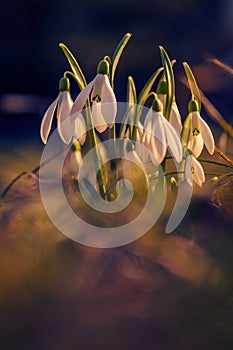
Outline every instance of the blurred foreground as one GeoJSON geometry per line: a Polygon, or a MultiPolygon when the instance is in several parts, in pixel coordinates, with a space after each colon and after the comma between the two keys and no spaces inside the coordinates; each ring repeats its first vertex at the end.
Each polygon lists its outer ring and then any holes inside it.
{"type": "MultiPolygon", "coordinates": [[[[1,202],[0,217],[0,273],[1,277],[0,300],[0,336],[2,349],[36,349],[40,350],[53,349],[60,350],[85,349],[92,350],[107,349],[116,350],[120,348],[129,350],[180,349],[232,349],[233,334],[233,269],[232,202],[228,201],[228,207],[217,208],[212,205],[210,192],[214,189],[207,183],[202,192],[195,196],[182,224],[170,235],[164,234],[164,225],[167,220],[172,205],[168,202],[163,215],[153,229],[134,243],[114,249],[96,249],[82,246],[66,238],[53,226],[42,206],[37,181],[33,177],[25,175],[13,187],[1,202]]],[[[33,169],[39,163],[42,147],[32,142],[19,144],[13,149],[5,141],[1,148],[0,158],[1,164],[0,191],[21,171],[33,169]]]]}

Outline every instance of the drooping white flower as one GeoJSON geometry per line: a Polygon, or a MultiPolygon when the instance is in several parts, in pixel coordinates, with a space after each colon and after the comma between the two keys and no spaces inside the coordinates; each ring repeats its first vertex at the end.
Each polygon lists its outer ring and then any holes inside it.
{"type": "Polygon", "coordinates": [[[184,168],[184,175],[185,179],[190,186],[193,186],[193,182],[197,184],[200,187],[202,187],[202,185],[205,181],[205,176],[204,171],[199,161],[192,155],[188,155],[186,158],[184,168]]]}
{"type": "MultiPolygon", "coordinates": [[[[186,140],[185,142],[187,147],[192,151],[193,155],[197,158],[201,153],[203,149],[204,145],[205,145],[208,152],[212,155],[214,152],[215,144],[213,135],[207,123],[203,119],[198,111],[197,105],[196,101],[192,100],[189,105],[189,114],[186,119],[185,124],[189,124],[191,129],[189,135],[189,137],[185,136],[186,140]]],[[[184,139],[183,135],[181,139],[184,139]]]]}
{"type": "Polygon", "coordinates": [[[72,99],[70,95],[69,86],[69,80],[64,76],[60,81],[60,91],[57,97],[53,103],[49,106],[44,115],[41,123],[40,132],[41,137],[42,141],[46,144],[49,134],[51,130],[53,120],[56,110],[58,132],[63,142],[67,144],[69,143],[73,135],[72,132],[72,125],[69,120],[70,113],[73,103],[72,99]]]}
{"type": "Polygon", "coordinates": [[[155,100],[157,106],[156,108],[158,111],[154,110],[155,104],[153,104],[153,108],[149,110],[146,116],[144,124],[144,131],[143,142],[151,151],[150,155],[151,159],[154,164],[160,164],[163,160],[165,156],[168,149],[177,162],[180,162],[182,158],[182,148],[180,139],[175,129],[167,120],[163,115],[160,101],[155,100]]]}
{"type": "MultiPolygon", "coordinates": [[[[169,121],[178,133],[180,135],[182,128],[182,121],[181,116],[176,102],[175,99],[172,103],[171,110],[169,118],[169,121]]],[[[158,99],[162,102],[162,111],[164,114],[166,104],[167,96],[167,85],[166,81],[162,80],[161,80],[158,87],[157,92],[158,99]]]]}
{"type": "Polygon", "coordinates": [[[98,131],[101,132],[105,131],[107,127],[112,127],[115,120],[116,115],[117,111],[116,104],[116,98],[113,90],[110,84],[108,77],[108,71],[109,67],[107,61],[104,60],[99,63],[98,69],[98,73],[94,79],[81,91],[74,102],[71,112],[71,115],[74,120],[77,113],[77,117],[83,108],[89,96],[90,96],[92,103],[93,101],[92,110],[92,114],[93,124],[98,131]]]}

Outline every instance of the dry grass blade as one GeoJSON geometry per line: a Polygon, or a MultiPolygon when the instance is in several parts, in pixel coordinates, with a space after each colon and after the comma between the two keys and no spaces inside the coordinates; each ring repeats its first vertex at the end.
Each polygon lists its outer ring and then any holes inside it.
{"type": "Polygon", "coordinates": [[[233,161],[223,152],[217,147],[215,145],[215,152],[216,152],[227,162],[231,165],[233,166],[233,161]]]}
{"type": "Polygon", "coordinates": [[[211,62],[223,69],[225,71],[232,75],[233,75],[233,68],[230,66],[215,58],[211,58],[206,61],[211,62]]]}
{"type": "MultiPolygon", "coordinates": [[[[233,127],[225,120],[221,114],[217,109],[209,100],[205,95],[199,88],[199,89],[201,100],[202,103],[210,117],[220,125],[224,131],[226,131],[232,138],[233,136],[233,127]]],[[[184,78],[181,78],[181,82],[186,86],[188,87],[188,84],[184,78]]]]}
{"type": "Polygon", "coordinates": [[[216,108],[209,100],[201,90],[200,91],[201,99],[204,106],[206,110],[210,116],[214,120],[232,137],[233,137],[233,129],[231,125],[225,120],[221,114],[216,108]]]}

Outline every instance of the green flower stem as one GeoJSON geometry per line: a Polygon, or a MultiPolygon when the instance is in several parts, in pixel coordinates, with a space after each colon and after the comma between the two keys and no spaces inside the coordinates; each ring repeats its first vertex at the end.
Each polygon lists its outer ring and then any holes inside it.
{"type": "Polygon", "coordinates": [[[139,122],[141,114],[141,111],[143,106],[146,102],[149,97],[148,96],[152,87],[160,73],[162,72],[163,68],[162,66],[161,68],[157,69],[148,80],[142,90],[139,96],[138,100],[138,104],[136,105],[135,116],[135,120],[133,128],[132,136],[132,140],[136,141],[137,130],[137,126],[139,122]]]}
{"type": "Polygon", "coordinates": [[[60,42],[59,46],[62,50],[68,61],[73,72],[77,78],[78,84],[81,90],[87,85],[87,83],[84,75],[78,63],[75,58],[71,52],[66,46],[65,44],[61,43],[60,42]]]}
{"type": "Polygon", "coordinates": [[[76,75],[70,71],[65,71],[64,73],[64,77],[68,77],[66,76],[69,75],[75,80],[78,85],[79,85],[79,81],[76,75]]]}
{"type": "MultiPolygon", "coordinates": [[[[116,199],[117,195],[116,190],[116,186],[118,179],[117,162],[116,157],[116,153],[115,142],[114,144],[113,155],[113,159],[110,160],[111,176],[109,177],[110,179],[110,183],[108,184],[107,195],[108,200],[111,200],[116,199]]],[[[116,138],[116,134],[115,123],[112,128],[109,128],[109,139],[111,139],[115,140],[116,138]]]]}
{"type": "Polygon", "coordinates": [[[93,124],[91,112],[90,107],[90,100],[88,99],[86,103],[86,107],[87,123],[88,132],[87,132],[91,148],[95,148],[96,152],[96,157],[94,157],[95,164],[97,169],[99,169],[97,173],[97,180],[100,193],[102,198],[106,199],[107,201],[106,193],[107,193],[105,180],[103,171],[101,166],[100,165],[100,157],[97,145],[97,142],[95,130],[93,124]]]}
{"type": "Polygon", "coordinates": [[[172,172],[165,173],[165,176],[169,176],[178,174],[178,175],[182,174],[183,176],[184,172],[185,171],[174,172],[176,171],[172,172]]]}
{"type": "Polygon", "coordinates": [[[167,86],[167,95],[165,108],[164,115],[167,120],[169,120],[172,106],[172,102],[174,101],[175,89],[175,83],[173,71],[172,64],[165,49],[161,46],[159,46],[162,63],[163,65],[166,78],[167,86]]]}
{"type": "Polygon", "coordinates": [[[211,160],[207,159],[198,159],[199,162],[207,163],[216,165],[224,167],[233,169],[233,166],[231,165],[226,164],[211,160]]]}
{"type": "MultiPolygon", "coordinates": [[[[208,163],[221,166],[224,167],[233,169],[233,165],[229,165],[224,163],[219,162],[208,159],[203,159],[199,158],[198,160],[199,162],[208,163]]],[[[172,156],[168,156],[164,158],[167,160],[173,160],[173,157],[172,156]]]]}

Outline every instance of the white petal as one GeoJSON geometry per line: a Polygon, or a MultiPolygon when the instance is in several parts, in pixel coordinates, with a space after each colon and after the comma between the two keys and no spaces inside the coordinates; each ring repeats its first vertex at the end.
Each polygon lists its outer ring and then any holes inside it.
{"type": "Polygon", "coordinates": [[[72,117],[75,119],[74,124],[75,128],[74,132],[75,136],[78,140],[81,145],[83,145],[86,139],[86,135],[87,129],[85,121],[81,113],[77,113],[77,116],[75,113],[72,117]]]}
{"type": "Polygon", "coordinates": [[[212,154],[214,153],[215,145],[214,139],[211,131],[207,123],[199,116],[199,120],[202,137],[206,147],[209,153],[212,154]]]}
{"type": "Polygon", "coordinates": [[[112,103],[116,102],[116,99],[115,94],[111,86],[107,75],[103,75],[103,82],[101,94],[101,102],[104,103],[112,103]]]}
{"type": "Polygon", "coordinates": [[[193,186],[193,182],[192,165],[192,159],[191,157],[193,156],[188,155],[185,161],[184,173],[185,177],[185,178],[188,184],[192,187],[193,186]]]}
{"type": "Polygon", "coordinates": [[[75,100],[72,107],[71,111],[71,115],[78,112],[81,112],[84,107],[85,104],[87,99],[90,94],[91,90],[92,90],[95,79],[94,79],[81,91],[75,100]]]}
{"type": "Polygon", "coordinates": [[[51,130],[52,122],[55,111],[56,108],[58,103],[59,97],[57,97],[55,101],[49,106],[44,115],[41,123],[40,132],[41,137],[42,141],[46,144],[50,130],[51,130]]]}
{"type": "Polygon", "coordinates": [[[181,162],[183,153],[182,151],[182,147],[180,138],[176,131],[171,124],[167,121],[165,117],[162,117],[162,121],[164,126],[165,134],[166,134],[167,142],[170,152],[178,163],[181,162]]]}
{"type": "Polygon", "coordinates": [[[173,102],[172,105],[170,116],[169,122],[171,123],[171,124],[175,129],[178,133],[179,134],[180,134],[182,129],[182,125],[181,116],[177,106],[175,102],[173,102]]]}
{"type": "Polygon", "coordinates": [[[153,156],[151,156],[151,159],[154,164],[160,164],[163,160],[166,154],[167,147],[166,134],[165,136],[164,126],[162,120],[162,113],[160,117],[160,112],[153,112],[152,128],[152,132],[150,140],[150,144],[153,156]]]}
{"type": "Polygon", "coordinates": [[[150,108],[146,116],[144,121],[144,125],[143,129],[144,129],[143,133],[142,142],[148,145],[150,141],[150,137],[152,133],[152,126],[153,112],[150,108]]]}
{"type": "Polygon", "coordinates": [[[199,133],[196,137],[195,134],[192,138],[192,140],[189,144],[188,148],[192,151],[193,155],[197,158],[201,153],[203,149],[203,144],[204,146],[202,135],[200,134],[199,133]]]}
{"type": "Polygon", "coordinates": [[[57,114],[57,126],[59,134],[64,143],[68,144],[70,142],[73,135],[73,125],[71,124],[70,117],[70,113],[73,103],[69,92],[67,91],[63,91],[65,92],[60,92],[59,97],[58,107],[57,114]]]}
{"type": "Polygon", "coordinates": [[[117,110],[116,98],[113,90],[111,86],[108,78],[107,75],[103,75],[103,82],[101,94],[101,110],[104,118],[107,124],[111,124],[115,122],[115,121],[117,110]]]}
{"type": "Polygon", "coordinates": [[[192,161],[194,173],[194,177],[193,179],[196,184],[200,187],[202,187],[202,184],[205,180],[205,176],[204,171],[201,165],[196,158],[192,156],[192,161]]]}
{"type": "Polygon", "coordinates": [[[91,100],[94,101],[97,95],[100,99],[101,98],[101,94],[102,88],[104,81],[104,75],[100,74],[97,74],[94,80],[93,89],[91,96],[91,100]]]}
{"type": "Polygon", "coordinates": [[[92,118],[94,127],[98,130],[98,132],[102,133],[103,132],[107,129],[108,125],[107,125],[105,120],[102,114],[101,109],[101,103],[93,102],[92,111],[92,118]]]}

